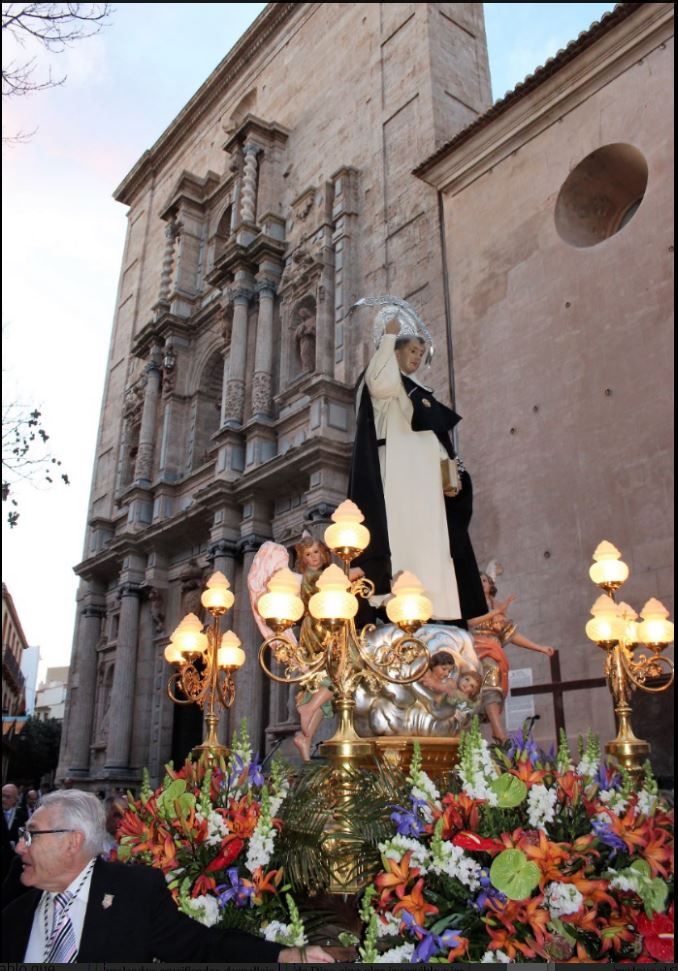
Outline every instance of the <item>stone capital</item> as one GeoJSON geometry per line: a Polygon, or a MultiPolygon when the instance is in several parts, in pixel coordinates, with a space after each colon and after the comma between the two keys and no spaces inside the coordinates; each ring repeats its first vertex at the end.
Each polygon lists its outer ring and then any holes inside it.
{"type": "Polygon", "coordinates": [[[89,618],[91,617],[99,619],[103,618],[106,614],[106,610],[104,606],[91,604],[84,607],[81,612],[81,616],[85,618],[89,618]]]}
{"type": "Polygon", "coordinates": [[[277,283],[271,279],[263,279],[258,281],[255,286],[255,291],[259,297],[260,296],[274,298],[277,292],[277,283]]]}
{"type": "Polygon", "coordinates": [[[127,597],[136,597],[138,600],[142,594],[142,588],[140,584],[131,582],[127,582],[120,585],[118,592],[118,600],[127,597]]]}
{"type": "Polygon", "coordinates": [[[215,558],[223,556],[233,558],[237,557],[239,550],[239,543],[223,539],[216,542],[209,548],[208,555],[208,559],[211,563],[215,558]]]}

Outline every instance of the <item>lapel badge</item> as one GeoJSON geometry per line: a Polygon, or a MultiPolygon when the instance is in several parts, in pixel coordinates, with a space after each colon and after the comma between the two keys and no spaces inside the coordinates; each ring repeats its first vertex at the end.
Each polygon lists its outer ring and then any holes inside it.
{"type": "Polygon", "coordinates": [[[110,908],[113,903],[114,895],[110,894],[104,894],[102,901],[102,908],[106,909],[110,908]]]}
{"type": "Polygon", "coordinates": [[[431,408],[431,403],[429,399],[428,399],[423,398],[422,401],[423,406],[428,407],[426,408],[431,408]]]}

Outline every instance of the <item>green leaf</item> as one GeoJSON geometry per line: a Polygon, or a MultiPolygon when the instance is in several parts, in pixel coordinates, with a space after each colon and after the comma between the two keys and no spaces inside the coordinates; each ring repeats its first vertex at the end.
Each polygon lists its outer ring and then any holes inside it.
{"type": "Polygon", "coordinates": [[[635,870],[641,873],[644,878],[651,878],[651,868],[648,862],[644,859],[635,860],[631,865],[629,869],[635,870]]]}
{"type": "Polygon", "coordinates": [[[519,805],[526,799],[528,791],[526,784],[515,776],[508,773],[499,776],[490,783],[490,789],[496,794],[499,808],[513,808],[519,805]]]}
{"type": "Polygon", "coordinates": [[[528,898],[539,882],[541,872],[538,866],[532,862],[519,849],[508,849],[499,854],[494,860],[490,869],[490,878],[493,885],[510,899],[520,901],[528,898]]]}

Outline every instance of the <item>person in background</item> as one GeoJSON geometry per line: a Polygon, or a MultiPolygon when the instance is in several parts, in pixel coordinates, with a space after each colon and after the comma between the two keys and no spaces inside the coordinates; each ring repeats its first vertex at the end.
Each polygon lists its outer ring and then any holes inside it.
{"type": "Polygon", "coordinates": [[[118,832],[121,822],[128,807],[128,801],[126,796],[117,795],[108,797],[104,800],[105,822],[106,833],[104,839],[104,844],[102,856],[106,860],[110,859],[119,846],[118,836],[118,832]]]}

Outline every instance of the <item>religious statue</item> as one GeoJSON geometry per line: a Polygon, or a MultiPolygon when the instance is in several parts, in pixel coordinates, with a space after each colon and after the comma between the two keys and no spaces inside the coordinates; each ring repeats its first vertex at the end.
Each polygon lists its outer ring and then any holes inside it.
{"type": "Polygon", "coordinates": [[[316,316],[310,308],[302,306],[297,312],[298,323],[294,331],[294,335],[297,346],[302,372],[314,372],[316,367],[316,316]]]}

